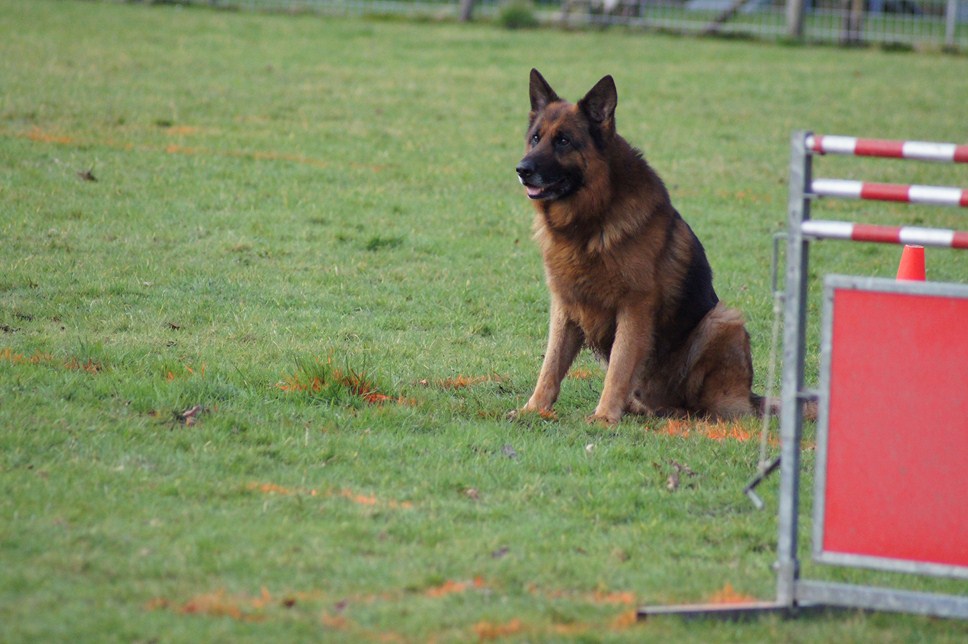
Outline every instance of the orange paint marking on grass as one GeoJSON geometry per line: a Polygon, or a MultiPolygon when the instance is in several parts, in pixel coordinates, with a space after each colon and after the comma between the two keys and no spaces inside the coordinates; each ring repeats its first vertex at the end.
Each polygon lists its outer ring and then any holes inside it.
{"type": "Polygon", "coordinates": [[[614,631],[623,631],[635,626],[638,622],[638,610],[629,610],[621,613],[610,622],[610,629],[614,631]]]}
{"type": "Polygon", "coordinates": [[[379,392],[365,373],[358,373],[352,370],[346,373],[339,369],[331,367],[331,359],[326,362],[328,372],[321,375],[314,375],[310,378],[307,374],[299,372],[286,377],[284,381],[276,384],[276,388],[288,392],[307,392],[318,393],[328,386],[337,386],[346,390],[351,394],[360,398],[365,402],[372,405],[381,405],[385,403],[393,403],[412,406],[416,401],[402,397],[395,397],[379,392]]]}
{"type": "Polygon", "coordinates": [[[284,382],[276,383],[276,388],[286,392],[301,392],[308,391],[317,392],[321,390],[324,384],[322,378],[315,377],[310,380],[305,380],[300,379],[299,375],[296,374],[291,376],[287,376],[284,382]]]}
{"type": "Polygon", "coordinates": [[[376,497],[371,495],[358,494],[348,489],[344,489],[339,492],[340,496],[360,505],[373,506],[377,505],[378,502],[376,497]]]}
{"type": "Polygon", "coordinates": [[[52,355],[47,353],[36,352],[28,357],[21,353],[14,352],[11,348],[7,347],[0,351],[0,361],[9,362],[13,364],[29,364],[36,365],[44,363],[51,363],[55,360],[52,355]]]}
{"type": "Polygon", "coordinates": [[[695,433],[711,440],[721,442],[729,439],[744,442],[754,439],[754,434],[739,423],[734,423],[697,421],[670,419],[657,431],[666,435],[687,438],[695,433]]]}
{"type": "MultiPolygon", "coordinates": [[[[196,595],[185,601],[174,601],[161,597],[149,600],[142,606],[146,611],[167,610],[180,615],[227,618],[242,622],[262,622],[280,617],[283,610],[300,604],[322,604],[326,608],[320,612],[319,622],[324,628],[341,633],[358,641],[403,642],[409,639],[394,631],[369,629],[352,619],[351,614],[353,605],[371,605],[379,602],[398,603],[411,601],[415,597],[445,600],[450,597],[476,591],[485,591],[491,587],[483,577],[476,577],[470,580],[449,580],[416,594],[408,590],[350,596],[331,596],[324,591],[290,592],[274,597],[264,586],[258,595],[233,594],[221,589],[196,595]]],[[[563,590],[540,591],[533,585],[527,591],[550,599],[584,603],[601,606],[622,606],[619,612],[607,611],[595,620],[547,624],[530,624],[518,616],[499,623],[483,620],[466,626],[465,634],[481,641],[494,641],[523,635],[543,639],[626,632],[637,624],[636,598],[633,593],[621,591],[604,591],[586,592],[563,590]]],[[[742,597],[728,585],[716,595],[723,599],[742,597]]],[[[426,641],[436,641],[431,633],[426,641]]],[[[270,483],[267,489],[275,489],[270,483]]]]}
{"type": "Polygon", "coordinates": [[[103,370],[103,366],[89,358],[86,362],[82,363],[76,358],[72,357],[65,362],[64,367],[69,370],[82,370],[88,373],[96,374],[103,370]]]}
{"type": "Polygon", "coordinates": [[[187,601],[175,610],[183,614],[196,614],[215,617],[228,617],[240,621],[255,622],[264,620],[265,616],[258,613],[273,602],[267,589],[263,588],[259,597],[249,597],[242,595],[230,595],[221,589],[212,593],[201,594],[187,601]]]}
{"type": "Polygon", "coordinates": [[[481,589],[486,588],[487,584],[481,577],[477,577],[470,581],[453,581],[449,580],[437,586],[431,587],[424,592],[424,596],[435,598],[443,597],[453,594],[462,593],[471,589],[481,589]]]}
{"type": "Polygon", "coordinates": [[[79,143],[73,138],[67,135],[55,134],[44,130],[34,125],[23,137],[35,142],[56,144],[61,145],[73,145],[79,143]]]}
{"type": "Polygon", "coordinates": [[[707,437],[713,440],[720,441],[726,440],[727,438],[743,442],[751,440],[752,436],[751,432],[736,425],[717,424],[708,427],[708,429],[705,433],[707,437]]]}
{"type": "Polygon", "coordinates": [[[370,404],[377,405],[387,402],[392,402],[396,400],[392,397],[384,394],[374,392],[361,395],[364,401],[370,404]]]}
{"type": "Polygon", "coordinates": [[[198,126],[182,125],[172,125],[164,130],[165,134],[171,136],[186,136],[199,134],[201,130],[198,126]]]}
{"type": "Polygon", "coordinates": [[[594,603],[603,604],[637,605],[637,600],[635,594],[631,592],[623,591],[615,591],[606,593],[597,590],[594,596],[594,603]]]}
{"type": "Polygon", "coordinates": [[[759,600],[749,595],[736,591],[731,584],[727,582],[723,587],[715,592],[709,599],[709,603],[714,604],[741,604],[754,603],[759,600]]]}
{"type": "Polygon", "coordinates": [[[397,501],[393,500],[385,501],[381,501],[375,496],[371,495],[361,494],[349,489],[343,489],[338,492],[339,496],[360,505],[367,506],[376,506],[381,505],[393,509],[409,509],[413,507],[412,503],[408,501],[397,501]]]}
{"type": "Polygon", "coordinates": [[[279,485],[272,483],[250,483],[246,486],[248,490],[256,490],[266,494],[291,495],[296,493],[294,491],[279,485]]]}
{"type": "Polygon", "coordinates": [[[483,621],[474,625],[473,629],[475,633],[480,641],[495,640],[509,637],[523,633],[527,629],[522,620],[516,618],[506,623],[499,624],[483,621]]]}
{"type": "Polygon", "coordinates": [[[290,608],[300,601],[310,598],[318,599],[319,593],[301,593],[286,595],[280,598],[273,597],[266,587],[262,587],[259,595],[231,594],[222,589],[197,595],[184,602],[175,602],[162,597],[153,598],[144,604],[143,608],[148,611],[167,610],[183,615],[195,615],[213,617],[225,617],[244,622],[261,622],[267,620],[266,609],[276,606],[284,608],[290,608]]]}
{"type": "MultiPolygon", "coordinates": [[[[679,419],[671,419],[655,431],[661,434],[677,437],[688,438],[695,434],[717,442],[723,442],[727,440],[734,440],[740,442],[746,442],[759,439],[759,433],[748,429],[738,422],[729,423],[720,421],[712,422],[699,420],[695,421],[679,419]]],[[[779,440],[774,434],[768,438],[768,445],[775,447],[779,445],[779,440]]],[[[812,441],[803,441],[801,445],[802,449],[813,449],[816,443],[812,441]]]]}
{"type": "Polygon", "coordinates": [[[0,351],[0,360],[14,364],[46,365],[59,366],[67,370],[78,371],[83,371],[90,374],[98,374],[104,370],[104,365],[89,358],[85,362],[72,356],[60,363],[49,353],[36,352],[30,356],[15,352],[8,347],[0,351]]]}
{"type": "MultiPolygon", "coordinates": [[[[411,509],[413,506],[412,502],[391,500],[384,501],[373,495],[359,493],[349,488],[344,488],[326,493],[323,496],[343,498],[359,505],[370,507],[380,506],[392,509],[411,509]]],[[[322,495],[316,489],[304,488],[290,488],[269,482],[251,482],[246,485],[246,489],[250,491],[256,491],[269,495],[289,496],[298,495],[314,497],[322,495]]]]}
{"type": "MultiPolygon", "coordinates": [[[[503,378],[495,374],[470,377],[462,375],[456,377],[439,380],[434,383],[437,387],[445,389],[461,389],[486,382],[503,382],[503,378]]],[[[430,383],[426,380],[422,380],[421,384],[426,385],[430,383]]]]}

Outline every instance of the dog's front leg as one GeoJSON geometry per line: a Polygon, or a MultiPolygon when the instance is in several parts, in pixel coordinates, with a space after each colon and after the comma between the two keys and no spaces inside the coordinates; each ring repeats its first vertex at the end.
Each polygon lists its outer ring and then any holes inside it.
{"type": "Polygon", "coordinates": [[[627,405],[637,370],[650,354],[653,342],[653,324],[649,313],[655,309],[651,301],[643,301],[634,306],[622,307],[617,313],[615,338],[611,350],[602,394],[591,420],[614,424],[620,421],[627,405]]]}
{"type": "Polygon", "coordinates": [[[534,392],[522,411],[550,411],[558,397],[561,383],[580,349],[584,340],[583,333],[576,323],[567,318],[557,297],[552,294],[548,342],[543,362],[534,392]]]}

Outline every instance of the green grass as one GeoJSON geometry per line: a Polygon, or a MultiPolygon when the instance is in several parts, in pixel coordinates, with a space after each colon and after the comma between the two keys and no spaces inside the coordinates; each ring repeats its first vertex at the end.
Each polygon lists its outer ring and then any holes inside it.
{"type": "MultiPolygon", "coordinates": [[[[802,48],[622,33],[509,32],[490,26],[263,15],[99,3],[1,0],[0,5],[0,583],[0,641],[253,641],[305,639],[415,641],[508,637],[520,640],[962,641],[965,624],[905,616],[849,613],[785,622],[769,618],[743,625],[628,621],[636,605],[707,600],[728,591],[765,599],[773,597],[774,511],[756,513],[741,494],[759,455],[756,440],[712,440],[702,430],[631,417],[612,430],[584,423],[601,389],[601,371],[587,355],[565,385],[556,420],[505,421],[530,393],[544,346],[547,300],[537,251],[530,239],[531,212],[512,170],[523,149],[528,70],[536,65],[562,94],[575,99],[607,72],[619,83],[619,131],[645,151],[709,251],[721,297],[748,315],[761,391],[771,324],[770,235],[783,229],[790,130],[964,142],[964,58],[802,48]],[[666,488],[677,463],[691,468],[675,492],[666,488]]],[[[819,174],[964,186],[958,167],[821,159],[819,174]]],[[[893,275],[897,248],[819,244],[815,272],[893,275]]],[[[834,203],[822,205],[831,216],[965,226],[955,211],[834,203]]],[[[965,593],[964,584],[812,569],[817,574],[965,593]]],[[[933,251],[927,257],[930,278],[965,282],[968,266],[956,253],[933,251]]],[[[768,508],[776,508],[775,480],[763,486],[768,508]]]]}

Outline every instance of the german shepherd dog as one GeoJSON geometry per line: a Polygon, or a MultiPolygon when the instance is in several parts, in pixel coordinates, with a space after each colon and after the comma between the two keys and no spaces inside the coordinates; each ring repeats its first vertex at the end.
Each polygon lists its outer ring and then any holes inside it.
{"type": "Polygon", "coordinates": [[[762,412],[763,399],[751,392],[753,372],[749,340],[742,315],[720,303],[712,283],[712,272],[702,244],[671,203],[665,184],[638,151],[615,131],[617,92],[612,76],[605,76],[575,105],[562,100],[535,68],[530,75],[531,110],[526,138],[526,153],[515,169],[535,209],[534,232],[542,253],[551,300],[548,345],[534,392],[522,411],[550,411],[559,394],[561,383],[581,347],[588,346],[606,362],[604,389],[591,419],[616,424],[626,412],[660,416],[694,416],[723,419],[762,412]]]}

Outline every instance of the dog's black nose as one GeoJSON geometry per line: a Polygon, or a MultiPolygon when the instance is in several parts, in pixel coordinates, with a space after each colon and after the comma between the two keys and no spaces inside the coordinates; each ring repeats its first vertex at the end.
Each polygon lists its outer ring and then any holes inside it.
{"type": "Polygon", "coordinates": [[[516,171],[519,177],[523,180],[528,178],[533,175],[535,170],[533,162],[527,159],[523,159],[516,167],[516,171]]]}

